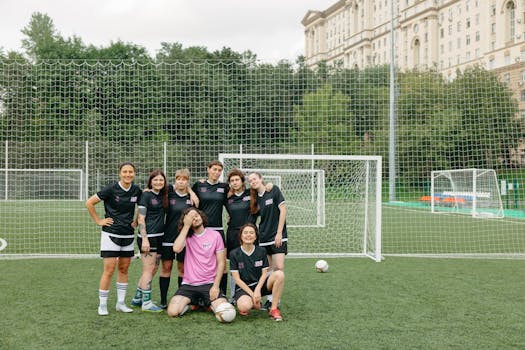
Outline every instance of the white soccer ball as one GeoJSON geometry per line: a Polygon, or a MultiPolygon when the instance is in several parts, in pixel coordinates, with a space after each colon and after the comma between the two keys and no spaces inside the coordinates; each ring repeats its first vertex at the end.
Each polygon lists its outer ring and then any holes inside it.
{"type": "Polygon", "coordinates": [[[221,303],[215,310],[215,315],[218,321],[222,323],[228,323],[232,322],[235,318],[236,316],[236,312],[235,308],[232,304],[228,303],[221,303]]]}
{"type": "Polygon", "coordinates": [[[328,263],[324,260],[318,260],[315,264],[316,271],[319,272],[323,273],[328,271],[329,267],[328,263]]]}

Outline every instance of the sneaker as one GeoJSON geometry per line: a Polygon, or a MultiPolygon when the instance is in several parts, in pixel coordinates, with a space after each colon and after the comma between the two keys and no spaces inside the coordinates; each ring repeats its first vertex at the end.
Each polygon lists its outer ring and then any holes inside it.
{"type": "Polygon", "coordinates": [[[261,306],[261,310],[270,310],[272,303],[272,302],[268,300],[261,306]]]}
{"type": "Polygon", "coordinates": [[[270,309],[269,312],[269,316],[275,321],[282,321],[283,319],[278,308],[274,309],[270,309]]]}
{"type": "Polygon", "coordinates": [[[152,303],[148,305],[143,305],[141,309],[145,312],[151,312],[158,313],[163,311],[163,309],[153,303],[152,303]]]}
{"type": "Polygon", "coordinates": [[[167,305],[165,304],[159,304],[159,307],[164,310],[168,309],[167,308],[167,305]]]}
{"type": "Polygon", "coordinates": [[[98,315],[103,316],[107,316],[109,314],[107,309],[107,305],[103,304],[104,305],[99,305],[98,308],[98,315]]]}
{"type": "Polygon", "coordinates": [[[133,312],[133,309],[130,308],[123,303],[118,302],[116,305],[116,311],[125,313],[129,313],[133,312]]]}
{"type": "Polygon", "coordinates": [[[130,303],[132,307],[141,307],[142,305],[142,299],[137,299],[133,298],[130,303]]]}

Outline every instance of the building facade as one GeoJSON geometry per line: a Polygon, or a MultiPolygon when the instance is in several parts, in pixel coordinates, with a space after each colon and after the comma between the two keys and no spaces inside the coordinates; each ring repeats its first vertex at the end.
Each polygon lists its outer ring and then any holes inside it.
{"type": "Polygon", "coordinates": [[[416,69],[431,69],[439,71],[450,80],[454,78],[457,70],[462,70],[475,64],[496,72],[502,80],[506,82],[514,92],[514,96],[519,102],[519,117],[525,118],[525,0],[339,0],[323,11],[308,10],[302,21],[305,35],[305,60],[308,67],[314,67],[320,62],[350,68],[360,68],[391,63],[391,17],[394,25],[394,58],[396,66],[403,70],[416,69]]]}

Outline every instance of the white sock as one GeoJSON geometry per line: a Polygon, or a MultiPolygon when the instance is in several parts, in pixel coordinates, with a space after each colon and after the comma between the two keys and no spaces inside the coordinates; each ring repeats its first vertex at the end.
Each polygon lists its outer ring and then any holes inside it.
{"type": "Polygon", "coordinates": [[[235,295],[235,282],[233,278],[231,278],[230,281],[230,295],[232,299],[235,295]]]}
{"type": "Polygon", "coordinates": [[[267,300],[271,303],[273,300],[273,295],[271,294],[269,295],[267,295],[267,300]]]}
{"type": "Polygon", "coordinates": [[[120,303],[125,303],[126,291],[127,291],[128,283],[121,283],[117,282],[116,284],[117,290],[117,302],[120,303]]]}
{"type": "Polygon", "coordinates": [[[109,290],[103,290],[99,289],[99,304],[102,305],[107,305],[107,301],[109,293],[109,290]]]}

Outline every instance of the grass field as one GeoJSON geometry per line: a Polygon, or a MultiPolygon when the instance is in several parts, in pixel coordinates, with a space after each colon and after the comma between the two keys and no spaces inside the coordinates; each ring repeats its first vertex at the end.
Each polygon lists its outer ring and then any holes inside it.
{"type": "MultiPolygon", "coordinates": [[[[429,208],[403,203],[383,204],[382,212],[382,250],[385,255],[392,254],[510,254],[525,256],[525,218],[517,216],[500,219],[476,219],[466,215],[431,214],[429,208]]],[[[0,238],[7,242],[6,248],[0,252],[0,256],[4,254],[99,254],[99,228],[93,223],[81,201],[42,201],[40,202],[0,202],[0,215],[2,219],[0,238]]],[[[360,253],[362,249],[363,228],[362,215],[352,215],[355,202],[331,201],[326,204],[326,227],[301,228],[289,228],[290,253],[360,253]]],[[[290,207],[289,215],[293,220],[294,208],[290,207]]],[[[96,206],[102,216],[103,205],[96,206]]]]}
{"type": "MultiPolygon", "coordinates": [[[[282,303],[283,323],[272,322],[264,311],[254,312],[249,317],[239,317],[231,324],[219,324],[210,313],[192,312],[180,318],[170,319],[164,314],[145,314],[137,311],[132,314],[118,314],[111,309],[108,317],[97,316],[97,290],[102,264],[99,259],[46,259],[0,260],[0,302],[3,306],[0,321],[0,349],[99,349],[103,348],[140,349],[144,348],[209,349],[507,349],[525,349],[525,280],[525,260],[433,259],[402,258],[393,257],[380,263],[358,258],[329,258],[330,272],[323,274],[314,272],[314,259],[288,259],[286,263],[286,285],[282,303]]],[[[140,264],[135,260],[130,269],[129,301],[140,272],[140,264]]],[[[115,303],[116,292],[112,285],[109,303],[115,303]]],[[[154,300],[158,300],[158,283],[154,281],[154,300]]]]}

